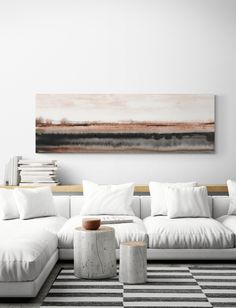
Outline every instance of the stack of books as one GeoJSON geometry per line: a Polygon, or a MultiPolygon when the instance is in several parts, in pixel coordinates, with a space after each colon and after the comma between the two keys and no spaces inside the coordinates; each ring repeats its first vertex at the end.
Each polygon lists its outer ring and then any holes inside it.
{"type": "Polygon", "coordinates": [[[17,186],[19,183],[19,178],[18,163],[21,158],[21,156],[15,156],[11,158],[10,158],[9,162],[6,164],[5,169],[4,184],[6,185],[17,186]]]}
{"type": "Polygon", "coordinates": [[[56,172],[57,172],[58,167],[57,165],[57,161],[53,160],[46,161],[26,160],[19,160],[18,168],[20,175],[20,179],[19,186],[44,186],[53,185],[51,186],[59,185],[59,183],[56,172]]]}

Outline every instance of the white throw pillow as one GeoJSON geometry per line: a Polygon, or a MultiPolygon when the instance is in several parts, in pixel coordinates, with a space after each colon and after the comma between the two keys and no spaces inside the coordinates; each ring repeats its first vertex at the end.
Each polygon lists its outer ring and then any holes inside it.
{"type": "Polygon", "coordinates": [[[229,215],[236,215],[236,181],[228,180],[227,183],[229,196],[230,200],[230,204],[228,212],[229,215]]]}
{"type": "Polygon", "coordinates": [[[39,188],[28,188],[30,189],[24,188],[18,188],[14,190],[15,197],[17,204],[18,210],[20,214],[20,219],[25,219],[41,217],[48,216],[55,216],[56,212],[54,204],[53,197],[50,187],[41,187],[39,188]]]}
{"type": "Polygon", "coordinates": [[[211,217],[208,200],[208,195],[207,188],[204,186],[201,187],[183,187],[179,188],[175,187],[168,187],[167,200],[168,216],[169,218],[192,217],[211,217]]]}
{"type": "Polygon", "coordinates": [[[132,197],[133,197],[134,185],[133,183],[130,183],[118,185],[99,185],[89,181],[83,181],[83,192],[85,201],[80,214],[83,215],[130,215],[134,216],[135,215],[131,207],[132,197]]]}
{"type": "Polygon", "coordinates": [[[19,213],[17,208],[17,204],[15,199],[13,190],[8,189],[0,188],[0,219],[6,220],[9,219],[14,219],[19,217],[19,213]]]}
{"type": "Polygon", "coordinates": [[[162,215],[167,215],[167,206],[166,202],[167,194],[168,187],[193,187],[198,186],[196,182],[176,183],[167,183],[155,182],[151,182],[149,183],[149,187],[151,198],[151,216],[162,215]]]}

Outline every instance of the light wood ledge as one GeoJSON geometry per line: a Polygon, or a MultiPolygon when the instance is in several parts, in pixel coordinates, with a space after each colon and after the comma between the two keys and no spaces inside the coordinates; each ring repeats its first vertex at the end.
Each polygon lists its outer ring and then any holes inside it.
{"type": "MultiPolygon", "coordinates": [[[[75,185],[64,185],[52,186],[52,192],[63,193],[83,193],[83,189],[82,184],[79,184],[75,185]]],[[[227,185],[219,184],[220,185],[214,184],[213,185],[207,184],[201,184],[200,186],[202,185],[207,186],[208,192],[211,193],[228,193],[227,185]]],[[[149,187],[146,185],[136,185],[135,188],[135,193],[149,193],[149,187]]],[[[0,186],[0,188],[4,188],[11,189],[18,187],[23,188],[34,188],[31,186],[23,186],[25,187],[19,186],[0,186]]]]}

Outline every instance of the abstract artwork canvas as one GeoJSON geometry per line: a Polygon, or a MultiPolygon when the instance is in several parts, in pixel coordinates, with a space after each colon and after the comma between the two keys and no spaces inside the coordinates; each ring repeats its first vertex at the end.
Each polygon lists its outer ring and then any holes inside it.
{"type": "Polygon", "coordinates": [[[205,152],[214,151],[215,127],[214,95],[172,94],[38,94],[36,98],[36,152],[41,153],[105,152],[205,152]]]}

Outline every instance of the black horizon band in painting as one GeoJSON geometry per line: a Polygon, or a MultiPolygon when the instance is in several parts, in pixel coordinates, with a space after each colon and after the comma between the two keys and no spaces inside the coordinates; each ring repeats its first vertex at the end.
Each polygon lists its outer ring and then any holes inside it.
{"type": "Polygon", "coordinates": [[[92,133],[80,134],[36,134],[36,150],[40,152],[43,148],[49,146],[48,151],[53,150],[53,147],[68,147],[67,151],[73,150],[74,147],[80,147],[80,149],[84,148],[85,151],[89,146],[92,150],[93,146],[105,151],[110,151],[119,149],[126,150],[134,149],[142,151],[143,150],[157,151],[164,148],[167,151],[171,151],[174,146],[176,150],[182,150],[190,151],[195,149],[198,150],[209,151],[214,149],[214,133],[207,132],[209,133],[186,133],[164,134],[141,134],[127,133],[123,134],[111,133],[102,133],[96,134],[92,133]]]}

